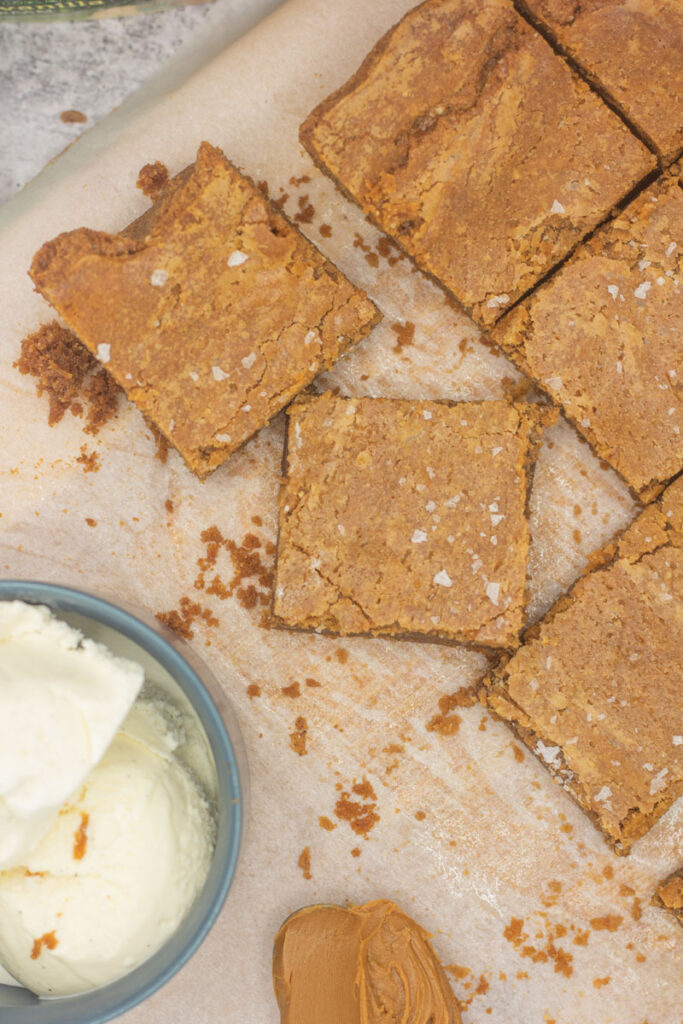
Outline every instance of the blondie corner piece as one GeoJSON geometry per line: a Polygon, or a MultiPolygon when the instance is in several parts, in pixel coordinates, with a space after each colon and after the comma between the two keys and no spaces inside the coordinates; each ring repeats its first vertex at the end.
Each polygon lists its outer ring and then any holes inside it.
{"type": "Polygon", "coordinates": [[[482,701],[516,732],[588,814],[617,853],[627,853],[634,841],[645,834],[683,791],[683,480],[680,476],[653,505],[648,506],[616,543],[612,561],[584,576],[526,636],[524,645],[485,680],[482,701]]]}
{"type": "Polygon", "coordinates": [[[101,360],[129,397],[179,451],[192,471],[204,478],[281,409],[320,372],[331,367],[340,356],[364,337],[381,317],[364,293],[352,285],[215,147],[202,142],[195,162],[171,181],[148,212],[116,236],[83,228],[63,234],[44,245],[34,258],[30,273],[38,291],[53,305],[84,344],[101,360]]]}
{"type": "Polygon", "coordinates": [[[506,0],[428,0],[410,12],[382,38],[353,77],[312,112],[300,130],[301,140],[315,161],[428,273],[440,281],[481,325],[492,324],[580,241],[656,166],[656,158],[588,86],[506,0]]]}
{"type": "Polygon", "coordinates": [[[611,464],[643,501],[650,501],[683,466],[683,291],[680,280],[683,269],[683,194],[674,172],[658,180],[616,218],[596,232],[556,274],[497,324],[490,334],[520,368],[556,401],[600,457],[611,464]]]}
{"type": "Polygon", "coordinates": [[[520,0],[520,4],[530,17],[549,32],[558,46],[579,65],[589,80],[606,94],[659,152],[665,164],[674,159],[683,147],[683,90],[679,87],[683,79],[683,6],[679,0],[595,0],[589,3],[578,3],[574,0],[520,0]]]}
{"type": "Polygon", "coordinates": [[[675,916],[681,926],[683,926],[683,867],[681,867],[658,885],[652,899],[652,904],[667,910],[675,916]]]}
{"type": "Polygon", "coordinates": [[[525,588],[529,539],[526,503],[542,427],[554,411],[537,405],[516,405],[503,401],[456,403],[373,398],[341,398],[328,393],[318,397],[301,397],[289,407],[286,478],[280,497],[280,520],[273,614],[274,624],[341,635],[391,636],[470,644],[490,648],[515,649],[524,620],[525,588]]]}

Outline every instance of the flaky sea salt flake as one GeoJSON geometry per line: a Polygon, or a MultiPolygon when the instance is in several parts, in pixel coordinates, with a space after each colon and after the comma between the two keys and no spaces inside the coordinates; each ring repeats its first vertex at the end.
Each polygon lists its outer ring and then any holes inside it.
{"type": "Polygon", "coordinates": [[[652,778],[650,785],[650,794],[654,795],[662,789],[666,787],[665,777],[668,773],[668,768],[665,767],[652,778]]]}
{"type": "Polygon", "coordinates": [[[237,267],[245,263],[249,258],[247,254],[240,250],[234,250],[231,254],[227,261],[228,267],[237,267]]]}
{"type": "Polygon", "coordinates": [[[510,302],[510,295],[503,293],[498,295],[495,295],[488,299],[486,304],[488,308],[495,308],[506,305],[510,302]]]}
{"type": "Polygon", "coordinates": [[[448,588],[452,587],[452,581],[449,576],[445,569],[438,571],[433,578],[434,583],[441,586],[448,588]]]}

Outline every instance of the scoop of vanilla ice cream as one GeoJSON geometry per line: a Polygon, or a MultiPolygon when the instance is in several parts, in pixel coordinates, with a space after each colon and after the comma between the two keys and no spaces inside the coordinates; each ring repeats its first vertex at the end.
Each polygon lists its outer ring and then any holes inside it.
{"type": "Polygon", "coordinates": [[[178,927],[200,891],[208,872],[215,840],[215,817],[198,781],[175,754],[183,739],[182,719],[166,700],[145,699],[145,690],[105,754],[79,790],[61,810],[56,824],[20,867],[0,873],[0,961],[18,981],[38,995],[67,995],[106,984],[126,973],[153,954],[178,927]]]}
{"type": "Polygon", "coordinates": [[[0,601],[0,870],[20,865],[57,819],[59,809],[84,780],[103,755],[136,698],[144,680],[144,670],[135,663],[112,655],[107,649],[53,616],[48,608],[17,601],[0,601]]]}

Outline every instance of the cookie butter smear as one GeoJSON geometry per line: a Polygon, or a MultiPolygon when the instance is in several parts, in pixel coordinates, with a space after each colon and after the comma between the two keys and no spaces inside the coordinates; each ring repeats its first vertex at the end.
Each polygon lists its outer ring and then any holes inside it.
{"type": "Polygon", "coordinates": [[[388,1024],[461,1024],[459,1009],[442,967],[431,947],[427,933],[391,901],[381,900],[349,908],[322,905],[303,908],[286,921],[275,938],[273,961],[274,987],[281,1014],[281,1024],[388,1024]]]}

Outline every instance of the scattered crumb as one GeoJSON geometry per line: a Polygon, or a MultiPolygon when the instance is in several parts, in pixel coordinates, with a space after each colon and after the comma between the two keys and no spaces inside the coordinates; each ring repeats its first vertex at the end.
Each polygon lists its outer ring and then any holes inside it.
{"type": "Polygon", "coordinates": [[[299,698],[301,694],[300,686],[298,682],[295,682],[290,685],[280,689],[283,695],[291,699],[299,698]]]}
{"type": "Polygon", "coordinates": [[[477,697],[479,686],[474,686],[464,687],[452,694],[442,696],[438,703],[440,713],[434,716],[427,724],[427,731],[440,733],[444,735],[452,735],[456,733],[462,720],[460,716],[451,712],[457,707],[467,707],[475,705],[478,701],[477,697]]]}
{"type": "Polygon", "coordinates": [[[458,715],[447,715],[439,714],[432,717],[426,726],[427,731],[440,733],[442,735],[454,735],[458,731],[462,718],[458,715]]]}
{"type": "Polygon", "coordinates": [[[357,858],[361,856],[361,852],[360,848],[356,847],[350,851],[352,857],[357,858]]]}
{"type": "Polygon", "coordinates": [[[354,794],[359,796],[364,799],[371,800],[376,800],[376,794],[370,782],[365,778],[359,783],[353,783],[352,790],[354,794]]]}
{"type": "Polygon", "coordinates": [[[597,917],[589,920],[589,922],[592,928],[597,931],[602,930],[606,930],[611,932],[615,932],[623,922],[623,917],[619,915],[608,914],[601,917],[597,917]]]}
{"type": "Polygon", "coordinates": [[[519,763],[524,762],[524,754],[521,748],[514,743],[511,743],[511,745],[515,760],[519,763]]]}
{"type": "Polygon", "coordinates": [[[337,826],[326,816],[319,816],[319,824],[321,828],[327,831],[333,831],[337,826]]]}
{"type": "Polygon", "coordinates": [[[332,228],[330,224],[322,223],[319,228],[319,232],[321,236],[328,238],[332,236],[332,228]]]}
{"type": "Polygon", "coordinates": [[[306,719],[302,716],[298,716],[295,721],[294,729],[289,735],[290,746],[299,756],[303,756],[307,754],[307,740],[308,728],[306,719]]]}
{"type": "Polygon", "coordinates": [[[298,865],[302,872],[304,879],[311,880],[312,876],[310,868],[311,866],[311,860],[310,847],[306,846],[302,851],[298,860],[298,865]]]}
{"type": "Polygon", "coordinates": [[[81,813],[81,819],[79,827],[74,833],[73,854],[73,859],[78,860],[82,860],[86,853],[88,840],[87,831],[90,817],[88,813],[81,813]]]}
{"type": "Polygon", "coordinates": [[[422,821],[426,818],[426,814],[425,811],[421,810],[417,810],[415,813],[415,817],[417,821],[422,821]]]}
{"type": "Polygon", "coordinates": [[[305,681],[305,685],[310,688],[318,688],[323,685],[316,679],[311,677],[306,677],[305,681]]]}
{"type": "Polygon", "coordinates": [[[381,236],[378,241],[376,247],[378,254],[388,262],[389,266],[393,266],[398,262],[405,259],[405,254],[398,248],[394,242],[385,236],[381,236]]]}
{"type": "Polygon", "coordinates": [[[21,355],[14,365],[23,375],[31,375],[37,378],[36,388],[39,396],[46,393],[49,401],[48,425],[52,426],[59,422],[70,409],[74,415],[82,415],[82,406],[78,400],[85,377],[96,368],[96,362],[72,332],[61,326],[56,320],[41,326],[38,331],[24,338],[21,343],[21,355]]]}
{"type": "Polygon", "coordinates": [[[56,931],[54,930],[34,940],[30,957],[34,960],[38,959],[42,952],[43,946],[53,951],[58,945],[58,940],[56,937],[56,931]]]}
{"type": "Polygon", "coordinates": [[[545,946],[538,948],[531,944],[530,937],[524,930],[524,920],[517,918],[513,918],[503,931],[503,935],[521,956],[528,957],[535,963],[553,962],[554,971],[569,978],[573,973],[573,955],[555,944],[557,940],[567,934],[567,929],[564,925],[555,923],[548,928],[545,946]]]}
{"type": "Polygon", "coordinates": [[[415,324],[409,320],[404,323],[395,322],[390,325],[392,330],[396,335],[396,341],[393,347],[393,350],[400,353],[404,347],[411,345],[414,341],[415,329],[415,324]]]}
{"type": "Polygon", "coordinates": [[[263,525],[263,521],[260,515],[253,515],[251,518],[251,522],[258,527],[260,527],[263,525]]]}
{"type": "Polygon", "coordinates": [[[610,980],[610,976],[605,976],[607,977],[593,979],[593,988],[599,989],[609,984],[610,980]]]}
{"type": "Polygon", "coordinates": [[[335,651],[335,655],[338,661],[342,664],[347,663],[348,659],[348,651],[344,647],[339,648],[335,651]]]}
{"type": "Polygon", "coordinates": [[[174,511],[174,505],[171,499],[166,499],[165,504],[165,510],[171,515],[174,511]]]}
{"type": "Polygon", "coordinates": [[[157,199],[169,180],[169,173],[167,168],[160,160],[153,163],[147,163],[141,168],[136,182],[137,188],[141,190],[144,194],[154,201],[157,199]]]}
{"type": "Polygon", "coordinates": [[[293,176],[289,178],[289,184],[294,187],[297,188],[304,184],[310,183],[311,179],[307,173],[299,177],[293,176]]]}
{"type": "Polygon", "coordinates": [[[88,452],[85,444],[80,447],[80,453],[76,460],[77,463],[82,465],[84,473],[97,472],[100,468],[100,462],[98,453],[96,451],[88,452]]]}
{"type": "Polygon", "coordinates": [[[242,607],[248,610],[270,604],[273,578],[272,562],[262,561],[262,554],[266,559],[275,554],[275,546],[269,541],[263,544],[260,538],[250,532],[246,534],[240,544],[225,538],[217,526],[213,525],[202,531],[199,537],[206,547],[205,555],[197,559],[198,573],[194,582],[195,589],[202,590],[223,600],[235,594],[242,607]],[[216,574],[207,586],[205,574],[216,566],[221,547],[228,552],[233,564],[233,575],[227,584],[216,574]],[[243,585],[247,579],[256,581],[243,585]]]}
{"type": "Polygon", "coordinates": [[[360,783],[354,783],[351,788],[351,793],[342,790],[341,794],[335,805],[334,813],[341,821],[346,821],[355,833],[367,838],[370,831],[380,819],[377,809],[377,798],[372,786],[365,777],[360,783]],[[357,801],[352,799],[352,794],[361,798],[357,801]]]}
{"type": "Polygon", "coordinates": [[[261,696],[261,689],[259,685],[255,683],[250,683],[247,687],[246,691],[249,698],[253,699],[257,698],[261,696]]]}
{"type": "Polygon", "coordinates": [[[166,612],[157,613],[156,618],[184,639],[189,640],[194,637],[194,625],[197,620],[202,620],[209,626],[219,626],[219,621],[208,608],[204,608],[197,602],[193,602],[185,596],[180,599],[179,608],[166,612]]]}
{"type": "Polygon", "coordinates": [[[303,194],[298,199],[298,210],[294,215],[294,220],[298,223],[303,224],[307,224],[313,221],[315,210],[314,206],[310,203],[308,194],[303,194]]]}
{"type": "Polygon", "coordinates": [[[73,123],[87,123],[87,115],[76,109],[68,109],[60,112],[60,120],[64,123],[70,124],[73,123]]]}
{"type": "Polygon", "coordinates": [[[91,527],[96,527],[97,525],[97,520],[94,519],[90,517],[85,517],[85,521],[88,526],[91,527]]]}

